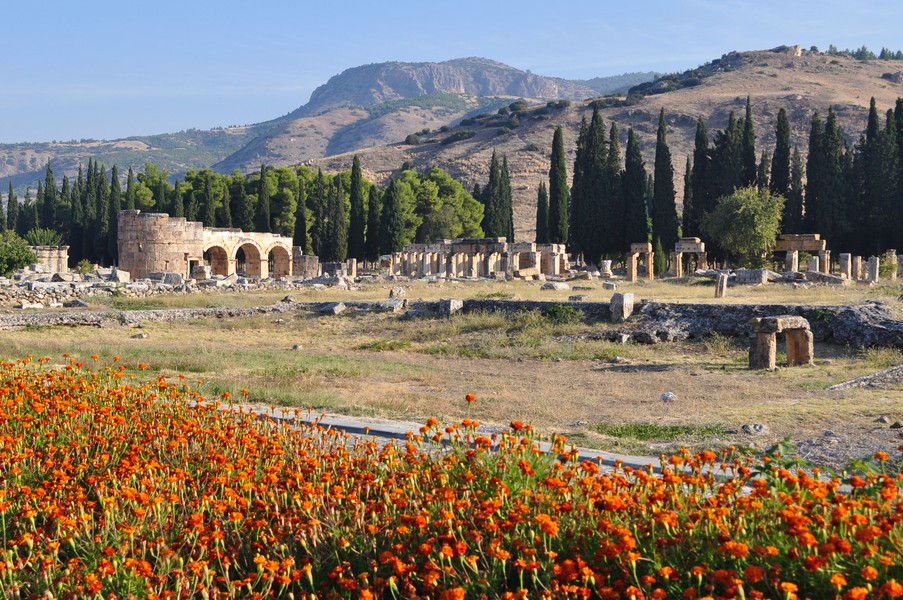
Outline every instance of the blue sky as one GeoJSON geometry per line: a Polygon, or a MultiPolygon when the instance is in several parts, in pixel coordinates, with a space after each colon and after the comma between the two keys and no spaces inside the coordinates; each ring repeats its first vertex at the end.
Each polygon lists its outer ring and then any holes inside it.
{"type": "Polygon", "coordinates": [[[388,61],[439,61],[468,56],[486,57],[542,75],[587,78],[637,71],[677,71],[692,68],[732,50],[766,49],[782,44],[852,47],[903,49],[903,3],[899,0],[793,1],[665,0],[621,2],[573,0],[471,1],[287,0],[250,2],[194,0],[97,1],[47,0],[39,4],[10,0],[0,12],[0,39],[5,57],[0,84],[0,142],[48,141],[87,138],[103,139],[259,122],[285,114],[307,102],[312,91],[333,75],[360,64],[388,61]]]}

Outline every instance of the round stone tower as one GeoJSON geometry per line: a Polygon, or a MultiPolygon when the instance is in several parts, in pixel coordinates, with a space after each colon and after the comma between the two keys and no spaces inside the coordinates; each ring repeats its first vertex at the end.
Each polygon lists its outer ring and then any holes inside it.
{"type": "Polygon", "coordinates": [[[118,240],[119,268],[129,272],[132,279],[141,279],[154,272],[177,272],[188,279],[193,264],[201,264],[203,260],[204,232],[202,223],[188,221],[182,217],[174,217],[160,213],[143,213],[139,210],[122,210],[118,217],[118,240]]]}

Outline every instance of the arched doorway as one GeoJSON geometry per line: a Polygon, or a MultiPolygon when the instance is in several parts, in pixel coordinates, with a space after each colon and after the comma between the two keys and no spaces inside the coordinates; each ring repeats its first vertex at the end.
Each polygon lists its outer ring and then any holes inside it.
{"type": "Polygon", "coordinates": [[[229,259],[226,250],[220,246],[212,246],[203,253],[205,263],[211,267],[211,274],[225,276],[229,275],[229,259]]]}
{"type": "Polygon", "coordinates": [[[262,259],[260,250],[255,244],[249,243],[244,243],[237,248],[236,253],[236,270],[239,274],[250,277],[259,277],[263,276],[262,269],[262,259]]]}
{"type": "Polygon", "coordinates": [[[268,255],[269,276],[275,278],[290,276],[291,272],[291,257],[289,251],[285,248],[281,246],[274,246],[270,251],[268,255]]]}

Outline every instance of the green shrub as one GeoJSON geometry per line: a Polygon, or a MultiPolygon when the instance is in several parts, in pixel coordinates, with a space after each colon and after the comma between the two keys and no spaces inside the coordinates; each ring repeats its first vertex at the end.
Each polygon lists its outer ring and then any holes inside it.
{"type": "Polygon", "coordinates": [[[14,232],[8,230],[0,234],[0,273],[4,276],[9,276],[15,271],[34,263],[38,260],[35,255],[31,250],[27,241],[19,236],[14,232]]]}
{"type": "Polygon", "coordinates": [[[25,235],[26,241],[32,246],[59,246],[62,242],[62,238],[60,234],[53,229],[43,228],[35,228],[28,231],[25,235]]]}
{"type": "Polygon", "coordinates": [[[94,265],[86,259],[81,259],[77,264],[75,268],[75,272],[79,274],[85,274],[92,273],[95,269],[94,265]]]}
{"type": "Polygon", "coordinates": [[[584,316],[582,311],[571,305],[567,304],[555,304],[542,310],[542,316],[552,322],[558,324],[563,324],[576,323],[582,321],[584,316]]]}

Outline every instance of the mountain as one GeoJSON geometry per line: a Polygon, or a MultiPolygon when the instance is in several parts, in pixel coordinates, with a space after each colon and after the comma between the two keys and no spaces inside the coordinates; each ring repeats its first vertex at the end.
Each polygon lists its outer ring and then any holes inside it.
{"type": "Polygon", "coordinates": [[[801,51],[798,47],[783,47],[765,51],[732,52],[685,73],[669,75],[631,89],[628,96],[603,98],[550,107],[541,102],[506,115],[488,113],[467,119],[445,131],[432,130],[416,145],[397,143],[313,160],[312,165],[331,172],[350,168],[353,153],[360,156],[366,175],[380,184],[397,175],[405,162],[419,169],[440,166],[471,189],[474,184],[485,185],[492,151],[507,154],[512,179],[516,239],[532,239],[537,189],[540,181],[547,180],[553,133],[557,125],[564,127],[570,177],[581,120],[590,118],[594,106],[599,106],[607,127],[614,121],[620,130],[622,161],[629,126],[635,129],[649,173],[653,165],[659,110],[665,108],[678,202],[682,199],[685,159],[693,150],[697,118],[702,115],[711,134],[726,127],[730,111],[742,118],[747,95],[751,97],[758,150],[774,150],[776,117],[781,107],[787,109],[792,131],[792,143],[806,156],[811,115],[817,110],[824,118],[830,105],[834,108],[839,123],[852,145],[865,131],[870,98],[874,96],[880,113],[893,108],[897,98],[903,96],[903,85],[894,80],[903,70],[902,61],[876,60],[861,61],[848,56],[801,51]]]}

